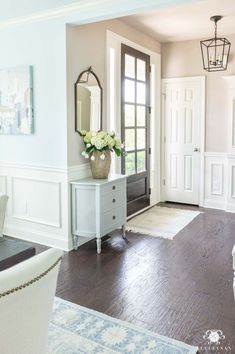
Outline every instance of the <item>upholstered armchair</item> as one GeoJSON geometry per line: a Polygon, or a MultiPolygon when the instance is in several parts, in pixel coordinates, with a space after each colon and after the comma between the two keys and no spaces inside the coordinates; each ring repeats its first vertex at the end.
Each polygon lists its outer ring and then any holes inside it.
{"type": "Polygon", "coordinates": [[[46,354],[47,348],[48,331],[50,318],[52,311],[55,292],[59,267],[61,262],[62,255],[62,251],[54,249],[50,249],[44,252],[1,272],[0,273],[0,353],[9,354],[46,354]]]}
{"type": "Polygon", "coordinates": [[[7,206],[8,196],[6,195],[0,195],[0,237],[4,236],[3,235],[3,230],[5,217],[6,207],[7,206]]]}

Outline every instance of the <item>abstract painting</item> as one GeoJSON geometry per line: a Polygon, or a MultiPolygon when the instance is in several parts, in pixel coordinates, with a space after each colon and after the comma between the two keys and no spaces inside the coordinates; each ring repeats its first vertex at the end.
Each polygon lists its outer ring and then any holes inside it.
{"type": "Polygon", "coordinates": [[[32,66],[20,66],[6,69],[0,69],[0,134],[5,135],[27,135],[33,133],[33,83],[32,66]]]}

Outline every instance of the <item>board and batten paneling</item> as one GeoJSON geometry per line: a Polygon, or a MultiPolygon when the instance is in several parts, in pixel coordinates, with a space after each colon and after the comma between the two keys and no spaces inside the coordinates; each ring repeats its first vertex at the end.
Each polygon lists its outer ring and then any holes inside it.
{"type": "Polygon", "coordinates": [[[33,166],[12,164],[0,164],[0,192],[5,192],[9,196],[7,217],[6,217],[4,233],[9,236],[67,250],[71,249],[72,245],[69,221],[68,178],[66,169],[33,166]]]}
{"type": "Polygon", "coordinates": [[[228,182],[227,207],[227,211],[235,212],[235,156],[229,155],[228,156],[228,182]]]}
{"type": "Polygon", "coordinates": [[[225,153],[205,152],[205,195],[204,206],[221,209],[231,212],[235,212],[235,75],[229,75],[224,77],[227,83],[228,89],[228,121],[226,138],[227,136],[227,152],[225,153]]]}
{"type": "Polygon", "coordinates": [[[204,206],[206,207],[220,209],[225,209],[226,207],[227,198],[226,194],[226,190],[227,182],[226,184],[227,176],[228,172],[226,167],[227,165],[227,158],[226,154],[216,153],[205,153],[205,195],[204,206]]]}
{"type": "Polygon", "coordinates": [[[57,182],[34,179],[12,177],[12,217],[41,224],[58,228],[60,228],[62,224],[61,205],[61,182],[57,182]]]}
{"type": "Polygon", "coordinates": [[[205,194],[204,207],[214,208],[219,209],[225,210],[229,212],[235,212],[235,155],[224,153],[220,153],[206,152],[205,155],[205,194]]]}
{"type": "Polygon", "coordinates": [[[2,164],[0,166],[0,193],[6,193],[9,197],[4,233],[6,235],[21,239],[43,244],[52,247],[60,248],[67,251],[73,248],[71,229],[71,210],[70,189],[69,182],[78,179],[88,177],[90,174],[89,164],[78,165],[67,168],[56,168],[16,164],[2,164]]]}

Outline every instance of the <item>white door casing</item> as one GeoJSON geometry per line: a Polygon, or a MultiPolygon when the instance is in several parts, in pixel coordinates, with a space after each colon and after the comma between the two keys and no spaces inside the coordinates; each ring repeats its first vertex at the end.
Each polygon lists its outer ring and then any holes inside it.
{"type": "MultiPolygon", "coordinates": [[[[120,110],[121,92],[121,43],[150,55],[151,71],[151,92],[150,96],[151,100],[151,114],[150,118],[151,132],[150,142],[152,153],[151,152],[150,173],[150,185],[151,189],[150,202],[152,206],[161,201],[161,129],[161,57],[159,53],[150,50],[134,42],[111,31],[107,30],[106,33],[107,43],[106,47],[107,51],[107,113],[108,120],[107,122],[107,130],[111,131],[114,130],[120,137],[121,133],[121,114],[120,110]]],[[[112,173],[120,173],[121,169],[121,159],[114,158],[112,165],[112,173]]]]}
{"type": "Polygon", "coordinates": [[[203,162],[204,158],[205,104],[205,77],[192,77],[190,78],[185,78],[167,79],[163,80],[163,141],[164,145],[163,152],[163,166],[164,174],[163,178],[164,190],[164,200],[175,202],[200,205],[204,188],[204,179],[203,162]]]}

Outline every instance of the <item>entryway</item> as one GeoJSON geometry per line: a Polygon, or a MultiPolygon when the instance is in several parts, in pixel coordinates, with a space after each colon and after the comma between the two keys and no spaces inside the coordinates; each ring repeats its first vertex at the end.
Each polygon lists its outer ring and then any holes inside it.
{"type": "Polygon", "coordinates": [[[200,193],[202,193],[204,181],[203,174],[204,146],[205,102],[205,77],[191,77],[185,78],[168,79],[162,80],[163,101],[162,108],[163,140],[163,162],[162,166],[163,174],[163,192],[164,200],[173,202],[200,205],[200,193]]]}

